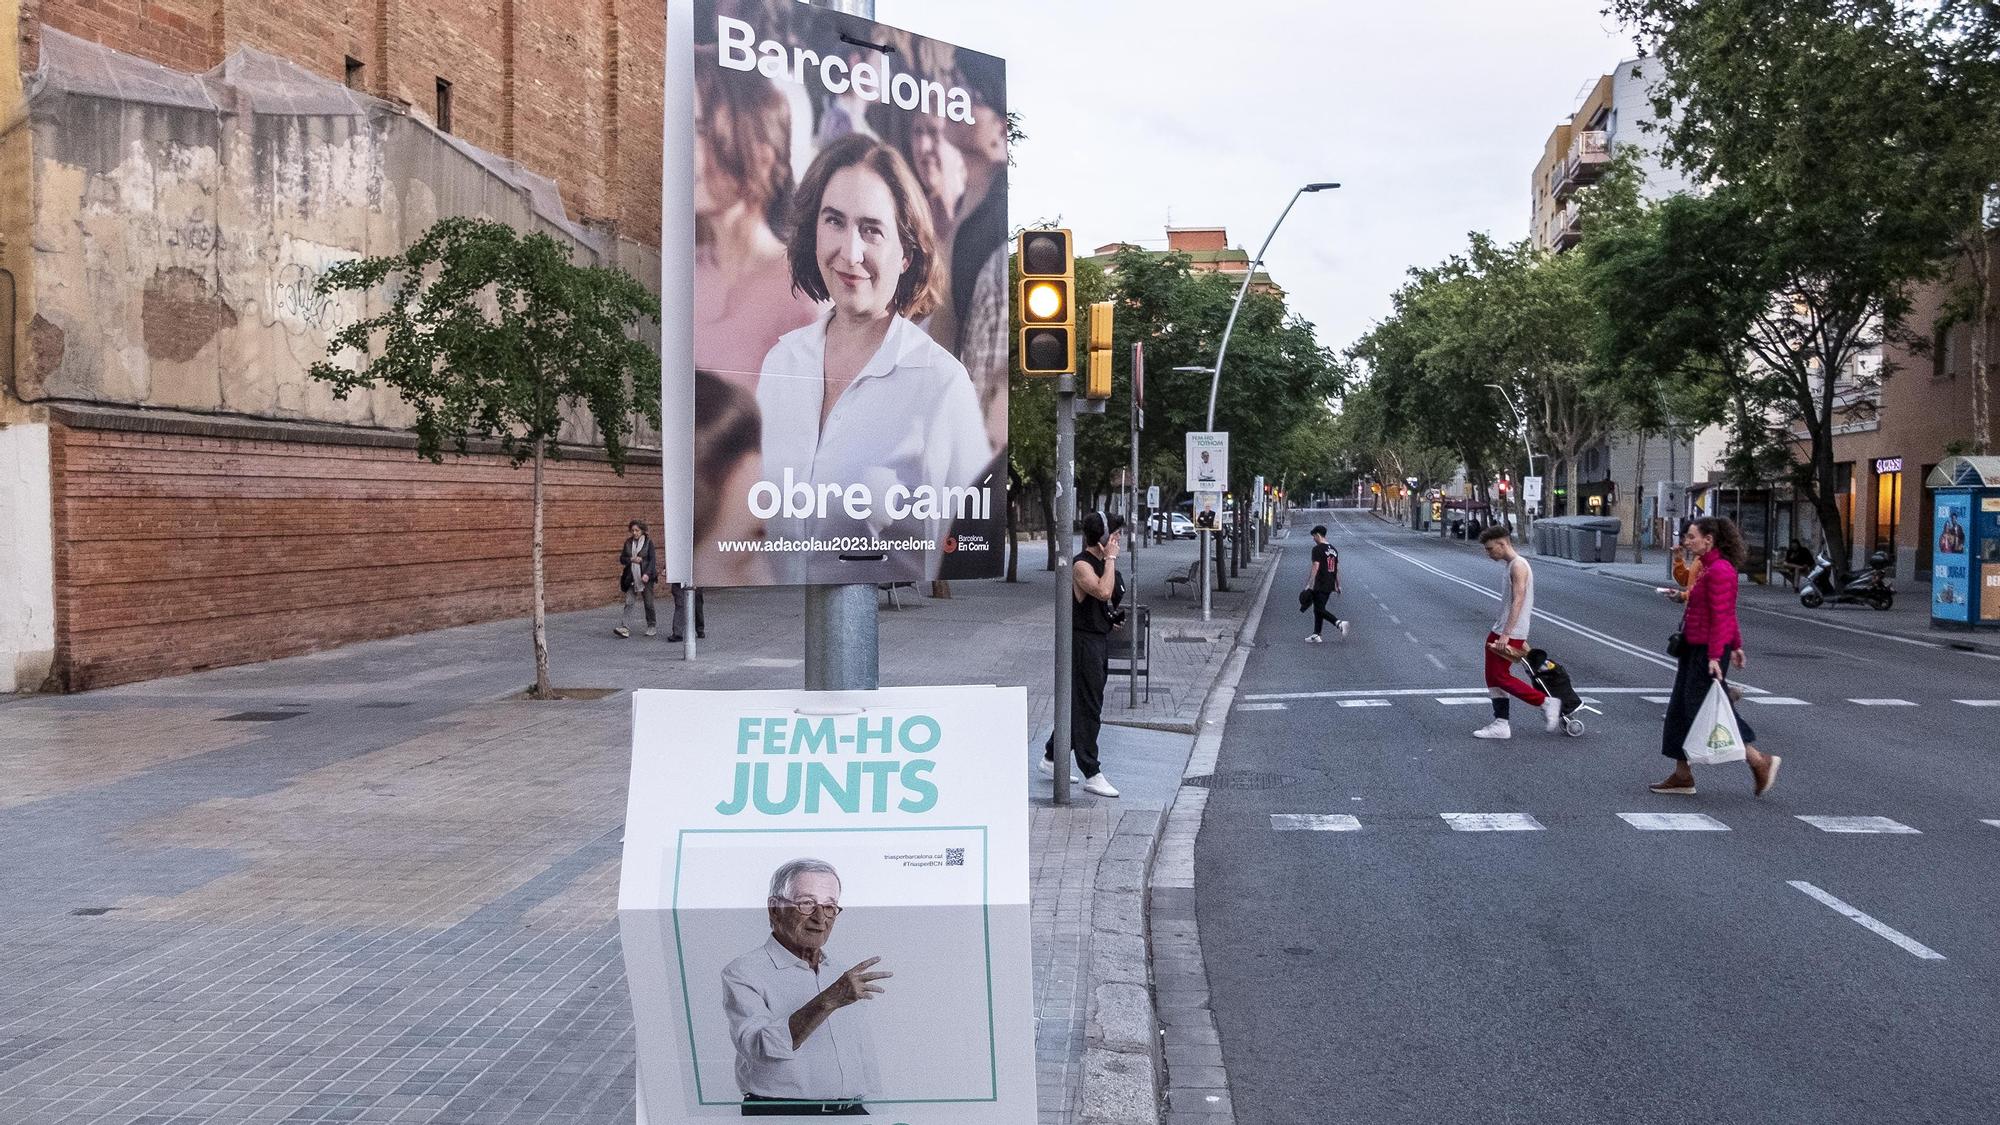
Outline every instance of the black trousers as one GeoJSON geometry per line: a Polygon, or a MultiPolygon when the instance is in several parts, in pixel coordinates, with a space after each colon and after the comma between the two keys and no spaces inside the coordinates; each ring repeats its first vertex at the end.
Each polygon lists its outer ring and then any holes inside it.
{"type": "MultiPolygon", "coordinates": [[[[1681,656],[1663,728],[1662,754],[1678,761],[1687,760],[1683,745],[1714,682],[1707,671],[1708,653],[1706,644],[1688,646],[1681,656]]],[[[1747,746],[1755,743],[1755,733],[1739,708],[1736,717],[1742,740],[1747,746]]],[[[1734,646],[1730,646],[1721,660],[1725,683],[1734,646]]]]}
{"type": "Polygon", "coordinates": [[[1338,624],[1339,618],[1328,609],[1329,600],[1334,591],[1329,590],[1320,590],[1316,588],[1313,593],[1312,600],[1314,615],[1314,635],[1319,636],[1324,623],[1338,624]]]}
{"type": "MultiPolygon", "coordinates": [[[[1108,675],[1109,635],[1078,630],[1072,630],[1071,740],[1074,759],[1079,773],[1086,779],[1097,775],[1101,770],[1098,742],[1105,688],[1108,675]]],[[[1053,758],[1053,736],[1045,746],[1045,757],[1053,758]]]]}
{"type": "Polygon", "coordinates": [[[766,1098],[752,1094],[745,1094],[741,1116],[819,1117],[830,1116],[868,1116],[870,1111],[861,1102],[805,1102],[766,1098]]]}

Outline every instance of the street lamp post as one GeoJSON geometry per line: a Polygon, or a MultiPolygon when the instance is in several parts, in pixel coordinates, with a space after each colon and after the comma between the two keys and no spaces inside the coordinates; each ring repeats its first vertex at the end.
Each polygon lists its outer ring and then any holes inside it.
{"type": "MultiPolygon", "coordinates": [[[[1528,475],[1533,475],[1535,455],[1529,442],[1528,431],[1525,417],[1516,405],[1510,392],[1501,385],[1489,383],[1484,385],[1498,392],[1514,417],[1523,445],[1528,475]]],[[[1525,478],[1516,494],[1521,513],[1522,533],[1525,538],[1528,534],[1531,522],[1526,494],[1525,478]]]]}
{"type": "MultiPolygon", "coordinates": [[[[1206,430],[1213,432],[1220,376],[1230,338],[1250,286],[1267,250],[1285,219],[1301,195],[1339,188],[1341,184],[1334,182],[1311,182],[1298,188],[1285,207],[1248,265],[1218,347],[1217,358],[1212,368],[1189,367],[1175,368],[1179,371],[1208,371],[1211,375],[1211,387],[1206,416],[1206,430]]],[[[1211,619],[1209,553],[1205,543],[1202,555],[1203,570],[1202,589],[1202,618],[1205,623],[1211,619]]]]}

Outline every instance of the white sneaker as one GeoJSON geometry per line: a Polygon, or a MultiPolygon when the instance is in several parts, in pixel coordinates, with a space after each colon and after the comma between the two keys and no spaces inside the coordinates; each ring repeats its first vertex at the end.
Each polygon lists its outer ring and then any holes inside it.
{"type": "Polygon", "coordinates": [[[1347,636],[1349,632],[1349,621],[1342,620],[1336,623],[1339,630],[1343,637],[1347,636]]]}
{"type": "Polygon", "coordinates": [[[1084,781],[1082,788],[1087,792],[1104,797],[1113,798],[1119,797],[1119,791],[1110,784],[1106,776],[1101,772],[1084,781]]]}
{"type": "Polygon", "coordinates": [[[1511,738],[1511,728],[1509,720],[1503,719],[1494,719],[1487,725],[1473,732],[1473,736],[1481,739],[1506,740],[1511,738]]]}
{"type": "MultiPolygon", "coordinates": [[[[1038,760],[1040,770],[1043,775],[1052,779],[1055,775],[1054,763],[1046,757],[1038,760]]],[[[1074,783],[1082,780],[1078,773],[1072,772],[1069,779],[1074,783]]]]}
{"type": "Polygon", "coordinates": [[[649,627],[645,629],[644,634],[647,637],[653,637],[657,635],[657,629],[653,627],[649,627]]]}
{"type": "Polygon", "coordinates": [[[1307,643],[1315,643],[1313,644],[1323,643],[1323,639],[1319,634],[1315,633],[1307,636],[1305,639],[1307,643]]]}
{"type": "Polygon", "coordinates": [[[1562,719],[1561,710],[1561,701],[1555,697],[1551,696],[1546,698],[1541,707],[1545,720],[1545,730],[1551,733],[1557,732],[1560,728],[1562,719]]]}
{"type": "Polygon", "coordinates": [[[623,638],[629,638],[630,634],[629,629],[621,625],[613,628],[614,635],[623,638]]]}

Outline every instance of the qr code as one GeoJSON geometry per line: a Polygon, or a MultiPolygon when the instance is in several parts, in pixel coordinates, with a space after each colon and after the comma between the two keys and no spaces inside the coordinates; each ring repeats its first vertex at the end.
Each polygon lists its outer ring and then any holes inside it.
{"type": "Polygon", "coordinates": [[[965,862],[965,848],[946,848],[945,866],[963,866],[965,862]]]}

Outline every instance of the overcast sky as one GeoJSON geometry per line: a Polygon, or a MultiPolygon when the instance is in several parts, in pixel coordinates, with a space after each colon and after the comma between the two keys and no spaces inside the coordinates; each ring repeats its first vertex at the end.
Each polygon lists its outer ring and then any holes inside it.
{"type": "Polygon", "coordinates": [[[1030,138],[1017,151],[1010,193],[1011,224],[1059,218],[1085,250],[1117,240],[1162,247],[1165,226],[1227,225],[1232,244],[1253,253],[1295,187],[1316,179],[1342,182],[1341,191],[1302,197],[1267,256],[1267,266],[1326,346],[1341,350],[1389,311],[1389,297],[1411,265],[1430,264],[1464,245],[1466,232],[1483,229],[1506,241],[1528,233],[1531,172],[1550,130],[1573,110],[1591,82],[1634,53],[1630,37],[1600,13],[1601,0],[1238,0],[1224,4],[1134,0],[876,0],[878,20],[1007,59],[1010,101],[1030,138]]]}

